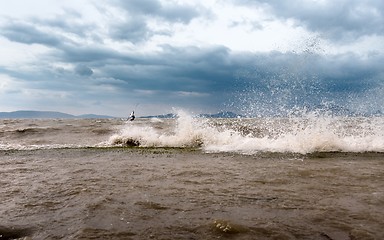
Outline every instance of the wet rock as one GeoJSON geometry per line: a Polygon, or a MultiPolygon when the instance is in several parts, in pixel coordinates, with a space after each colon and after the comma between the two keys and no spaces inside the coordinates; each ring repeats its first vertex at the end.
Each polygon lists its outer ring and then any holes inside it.
{"type": "Polygon", "coordinates": [[[6,227],[0,226],[0,240],[7,240],[23,238],[28,236],[32,234],[32,230],[27,228],[10,227],[6,227]]]}
{"type": "Polygon", "coordinates": [[[124,146],[137,147],[135,146],[140,146],[140,142],[138,140],[132,139],[128,139],[126,140],[125,140],[124,144],[126,145],[124,146]]]}

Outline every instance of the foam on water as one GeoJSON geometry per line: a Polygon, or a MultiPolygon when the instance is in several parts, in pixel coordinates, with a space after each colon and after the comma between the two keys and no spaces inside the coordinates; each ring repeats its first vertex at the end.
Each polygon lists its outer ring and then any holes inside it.
{"type": "MultiPolygon", "coordinates": [[[[208,137],[212,131],[216,130],[210,127],[202,120],[193,118],[189,115],[183,112],[180,112],[176,121],[176,124],[173,129],[167,129],[165,132],[164,129],[157,129],[151,125],[138,125],[128,122],[121,131],[110,138],[107,144],[129,144],[136,143],[143,147],[195,147],[199,146],[209,139],[208,137]]],[[[151,120],[152,123],[164,123],[159,119],[151,120]]]]}
{"type": "Polygon", "coordinates": [[[78,145],[72,144],[12,144],[0,142],[0,151],[5,150],[5,151],[10,150],[31,150],[50,149],[64,149],[66,148],[71,149],[85,147],[89,147],[87,146],[78,145]]]}
{"type": "Polygon", "coordinates": [[[176,119],[138,119],[132,122],[124,122],[119,119],[100,122],[86,119],[80,120],[64,120],[60,121],[48,120],[37,120],[31,123],[31,120],[22,120],[10,123],[4,120],[4,124],[0,129],[0,150],[22,150],[68,148],[129,146],[150,147],[168,147],[199,148],[207,152],[233,152],[245,154],[252,154],[265,152],[288,153],[339,152],[384,152],[384,117],[344,117],[315,113],[303,114],[299,116],[228,119],[218,119],[196,118],[180,110],[176,119]]]}
{"type": "Polygon", "coordinates": [[[246,154],[252,154],[260,152],[275,152],[282,153],[287,152],[303,154],[317,152],[384,152],[384,117],[370,117],[370,118],[319,116],[315,114],[308,114],[302,117],[287,118],[237,119],[208,119],[194,118],[184,112],[179,112],[174,126],[167,128],[158,128],[148,124],[127,123],[120,132],[110,137],[106,145],[133,145],[143,147],[199,147],[208,152],[234,152],[246,154]]]}

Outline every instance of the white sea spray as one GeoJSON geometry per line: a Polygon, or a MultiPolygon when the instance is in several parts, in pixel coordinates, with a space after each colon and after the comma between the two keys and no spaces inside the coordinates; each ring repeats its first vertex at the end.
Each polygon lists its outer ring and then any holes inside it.
{"type": "Polygon", "coordinates": [[[139,147],[199,147],[208,152],[234,152],[248,154],[253,154],[259,152],[287,152],[304,154],[315,152],[384,152],[384,118],[378,117],[368,118],[320,116],[309,114],[303,117],[251,119],[213,119],[195,118],[184,112],[179,112],[178,116],[168,128],[156,128],[149,124],[127,124],[117,133],[110,137],[108,144],[128,144],[135,141],[139,147]]]}

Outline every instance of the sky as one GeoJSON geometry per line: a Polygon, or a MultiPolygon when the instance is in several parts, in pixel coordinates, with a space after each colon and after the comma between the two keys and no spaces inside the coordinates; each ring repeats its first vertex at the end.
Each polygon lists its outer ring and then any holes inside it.
{"type": "Polygon", "coordinates": [[[0,111],[32,110],[59,111],[76,115],[90,113],[125,117],[134,109],[138,116],[165,114],[180,108],[193,113],[213,113],[221,111],[230,111],[252,116],[280,114],[295,109],[313,109],[325,106],[362,113],[384,113],[384,1],[370,0],[199,0],[192,1],[182,0],[36,0],[32,1],[14,0],[0,3],[0,111]]]}

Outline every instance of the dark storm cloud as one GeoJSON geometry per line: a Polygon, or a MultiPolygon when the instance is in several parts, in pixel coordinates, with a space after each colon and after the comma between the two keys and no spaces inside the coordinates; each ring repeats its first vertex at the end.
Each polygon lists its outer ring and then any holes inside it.
{"type": "MultiPolygon", "coordinates": [[[[31,88],[35,89],[66,90],[73,92],[82,91],[76,94],[84,99],[87,87],[97,87],[110,86],[117,90],[114,98],[126,98],[127,94],[141,102],[153,102],[171,104],[189,101],[194,104],[200,104],[214,106],[220,106],[225,103],[249,114],[274,114],[282,108],[289,108],[301,106],[316,106],[325,101],[333,101],[340,105],[345,104],[358,96],[365,96],[374,92],[382,93],[374,89],[383,88],[384,73],[380,64],[384,59],[383,55],[375,55],[362,59],[355,54],[332,55],[323,56],[314,54],[303,54],[272,52],[268,53],[247,53],[233,52],[227,48],[221,46],[211,47],[176,47],[165,45],[162,51],[145,54],[123,53],[103,47],[90,47],[70,45],[66,45],[57,51],[55,55],[50,56],[58,62],[75,64],[74,72],[60,68],[52,71],[49,66],[36,66],[35,72],[23,72],[7,70],[6,74],[22,81],[31,88]],[[84,77],[89,78],[86,82],[84,77]]],[[[98,92],[99,99],[108,99],[108,92],[98,92]]]]}
{"type": "Polygon", "coordinates": [[[159,0],[135,0],[129,1],[117,0],[116,2],[122,7],[127,10],[134,13],[149,14],[154,14],[158,13],[162,6],[159,0]]]}
{"type": "MultiPolygon", "coordinates": [[[[102,44],[106,37],[112,40],[122,42],[130,42],[134,44],[146,43],[152,37],[156,35],[161,35],[172,36],[172,31],[166,29],[158,30],[151,29],[148,25],[148,21],[158,18],[162,21],[164,20],[171,24],[179,22],[186,24],[194,18],[200,16],[200,10],[191,6],[178,4],[174,3],[170,4],[164,4],[159,1],[154,0],[132,1],[122,1],[116,0],[114,6],[126,13],[124,18],[115,18],[106,24],[108,36],[102,36],[96,33],[101,29],[95,23],[84,23],[81,14],[74,10],[65,10],[64,14],[53,16],[47,18],[39,17],[31,17],[25,21],[20,21],[10,18],[2,23],[0,34],[11,41],[28,44],[39,44],[54,48],[65,53],[69,52],[75,56],[80,57],[76,52],[72,52],[71,48],[76,49],[75,45],[79,46],[80,52],[84,53],[81,58],[85,59],[104,55],[101,50],[92,51],[93,46],[81,47],[80,44],[67,36],[74,36],[78,37],[77,41],[88,39],[98,43],[102,44]],[[84,52],[88,47],[89,55],[84,52]]],[[[105,14],[106,9],[97,8],[100,14],[105,14]]]]}
{"type": "MultiPolygon", "coordinates": [[[[182,91],[209,92],[213,91],[218,92],[229,90],[233,90],[233,87],[229,87],[233,84],[233,73],[242,63],[237,63],[231,59],[231,55],[228,49],[223,47],[201,48],[194,47],[178,48],[168,46],[164,46],[164,51],[160,53],[156,53],[144,56],[136,56],[137,60],[129,63],[125,62],[124,59],[116,59],[115,64],[107,65],[102,68],[104,74],[111,77],[122,80],[131,86],[134,85],[140,89],[157,90],[182,91]]],[[[131,56],[132,60],[135,56],[131,56]]]]}
{"type": "MultiPolygon", "coordinates": [[[[362,36],[369,35],[384,35],[384,1],[370,0],[354,0],[326,1],[312,1],[296,0],[290,1],[268,0],[242,0],[241,3],[246,5],[263,7],[269,9],[277,18],[294,19],[300,24],[308,28],[309,30],[321,33],[323,37],[329,38],[336,41],[353,41],[362,36]]],[[[232,1],[237,4],[240,1],[232,1]]]]}
{"type": "Polygon", "coordinates": [[[139,43],[143,43],[155,35],[172,35],[172,32],[168,31],[153,31],[148,25],[148,21],[155,19],[160,19],[170,24],[179,23],[188,24],[193,19],[207,12],[207,10],[202,9],[192,6],[173,3],[169,4],[162,3],[157,0],[134,0],[128,1],[116,0],[115,3],[116,3],[115,7],[119,7],[119,9],[124,11],[125,15],[124,19],[114,23],[109,26],[110,37],[118,41],[128,41],[134,44],[139,43]]]}
{"type": "Polygon", "coordinates": [[[46,28],[50,28],[50,31],[54,30],[59,32],[68,34],[69,33],[83,38],[92,36],[94,33],[93,31],[98,28],[96,24],[92,23],[83,23],[81,14],[75,11],[70,11],[68,10],[64,12],[66,14],[58,15],[49,18],[33,17],[28,21],[35,26],[40,26],[46,28]]]}
{"type": "Polygon", "coordinates": [[[164,4],[157,0],[132,0],[128,1],[120,0],[115,1],[131,15],[141,14],[145,15],[149,15],[153,17],[158,17],[171,22],[176,22],[189,23],[192,19],[197,17],[201,14],[196,7],[185,5],[178,4],[174,3],[170,4],[164,4]]]}
{"type": "Polygon", "coordinates": [[[256,92],[267,98],[265,101],[270,101],[275,98],[293,105],[302,103],[309,104],[317,104],[326,99],[344,98],[346,94],[363,94],[373,89],[382,87],[383,71],[379,63],[384,60],[382,56],[373,56],[364,60],[353,54],[324,56],[308,54],[281,53],[277,52],[252,54],[248,53],[235,53],[224,47],[214,47],[206,48],[190,47],[178,48],[164,45],[162,52],[145,55],[124,55],[120,54],[110,55],[108,60],[101,58],[97,61],[89,63],[99,70],[98,76],[108,83],[109,79],[117,79],[112,84],[122,90],[130,91],[136,89],[152,91],[173,92],[181,91],[186,92],[206,93],[218,98],[224,94],[232,94],[235,98],[237,94],[247,92],[251,94],[256,92]]]}
{"type": "Polygon", "coordinates": [[[75,72],[80,75],[83,76],[91,76],[93,74],[93,70],[90,68],[84,65],[77,65],[75,68],[75,72]]]}
{"type": "Polygon", "coordinates": [[[60,45],[62,40],[57,37],[53,35],[38,29],[34,25],[21,22],[14,22],[12,21],[2,26],[0,30],[0,34],[5,37],[11,41],[28,44],[40,44],[48,46],[56,46],[60,45]]]}
{"type": "MultiPolygon", "coordinates": [[[[247,114],[258,114],[265,115],[286,114],[293,109],[297,108],[301,109],[304,107],[311,109],[328,104],[352,110],[352,106],[356,105],[364,98],[375,99],[376,103],[375,108],[370,106],[363,109],[359,109],[360,113],[375,112],[374,108],[384,110],[380,106],[384,103],[384,99],[378,100],[383,93],[384,87],[384,72],[379,63],[384,60],[384,56],[378,55],[363,59],[359,56],[354,54],[332,55],[323,56],[311,54],[275,53],[270,53],[253,55],[254,66],[250,68],[245,68],[239,73],[237,81],[239,85],[243,86],[242,91],[233,96],[238,98],[237,105],[241,110],[247,114]]],[[[237,102],[234,98],[233,102],[237,102]]]]}
{"type": "Polygon", "coordinates": [[[383,77],[384,71],[381,69],[380,62],[383,61],[383,56],[373,56],[367,59],[363,59],[356,55],[352,54],[344,54],[342,55],[338,55],[327,58],[318,63],[319,78],[323,79],[322,84],[327,87],[327,91],[354,93],[362,93],[374,88],[381,87],[384,79],[383,77]]]}
{"type": "Polygon", "coordinates": [[[133,18],[117,24],[113,24],[110,28],[110,35],[113,39],[118,40],[128,41],[134,43],[146,42],[148,39],[154,35],[154,32],[148,27],[146,22],[145,19],[139,17],[137,18],[133,18]]]}
{"type": "MultiPolygon", "coordinates": [[[[156,45],[160,50],[149,52],[123,49],[105,44],[101,41],[92,41],[98,36],[92,33],[101,30],[97,26],[82,23],[80,14],[73,12],[73,18],[62,19],[58,16],[49,19],[35,18],[24,21],[9,20],[2,24],[0,34],[10,41],[27,44],[39,44],[49,47],[50,51],[40,58],[40,62],[28,66],[27,70],[5,67],[0,68],[0,72],[15,79],[27,89],[53,91],[66,91],[79,98],[107,99],[114,98],[119,102],[130,97],[138,101],[172,104],[178,103],[207,105],[215,107],[226,104],[251,114],[260,113],[270,114],[284,107],[319,105],[325,101],[333,101],[341,105],[363,96],[383,93],[384,71],[381,66],[384,61],[383,55],[368,55],[363,58],[355,54],[325,55],[317,55],[310,49],[301,53],[287,52],[269,52],[265,53],[235,52],[224,46],[188,46],[156,45]],[[75,35],[79,40],[75,41],[64,36],[75,35]],[[53,62],[61,67],[52,67],[53,62]]],[[[371,1],[351,1],[351,5],[339,1],[340,6],[330,2],[322,6],[297,0],[289,2],[259,0],[252,2],[267,5],[279,18],[294,18],[311,30],[328,34],[332,39],[349,38],[383,33],[383,4],[371,1]]],[[[127,43],[135,50],[159,33],[151,29],[148,23],[152,19],[162,20],[165,24],[180,23],[187,24],[204,12],[186,5],[167,5],[155,0],[134,0],[130,1],[117,1],[118,5],[113,7],[123,7],[124,16],[107,23],[105,32],[100,31],[101,38],[112,42],[127,43]]],[[[383,98],[375,97],[379,107],[384,105],[383,98]]],[[[251,1],[242,0],[243,4],[252,4],[251,1]]]]}
{"type": "Polygon", "coordinates": [[[125,58],[128,63],[128,57],[126,57],[120,53],[115,50],[102,46],[86,46],[80,45],[82,46],[72,45],[65,45],[64,47],[58,48],[56,52],[51,54],[58,59],[56,60],[71,63],[77,63],[90,62],[104,64],[104,62],[108,62],[110,60],[116,59],[125,58]]]}
{"type": "Polygon", "coordinates": [[[98,29],[95,24],[91,23],[92,24],[83,23],[80,14],[70,13],[70,17],[62,15],[58,15],[50,18],[32,17],[23,21],[11,18],[6,19],[0,26],[0,35],[12,41],[27,44],[40,44],[49,47],[58,48],[64,47],[69,44],[75,44],[74,41],[67,37],[69,35],[76,36],[80,39],[87,39],[98,40],[93,30],[98,29]]]}

